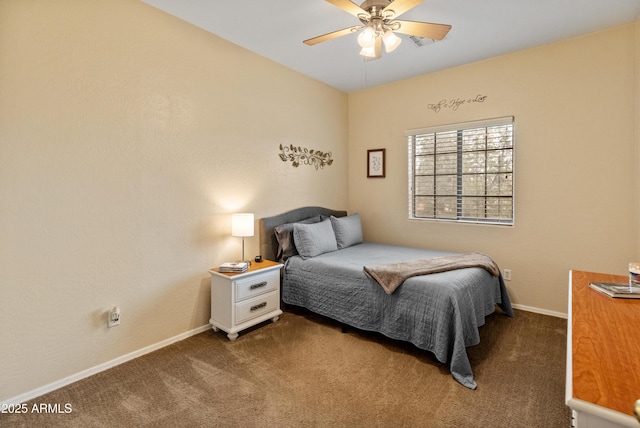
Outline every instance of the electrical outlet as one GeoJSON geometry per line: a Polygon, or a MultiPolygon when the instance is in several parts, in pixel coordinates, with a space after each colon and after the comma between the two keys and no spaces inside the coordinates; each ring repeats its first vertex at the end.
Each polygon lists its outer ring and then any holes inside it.
{"type": "Polygon", "coordinates": [[[119,307],[115,306],[109,311],[108,316],[108,326],[109,328],[120,325],[120,312],[119,307]]]}
{"type": "Polygon", "coordinates": [[[509,281],[511,281],[512,277],[512,271],[509,269],[504,269],[503,276],[504,280],[509,281]]]}

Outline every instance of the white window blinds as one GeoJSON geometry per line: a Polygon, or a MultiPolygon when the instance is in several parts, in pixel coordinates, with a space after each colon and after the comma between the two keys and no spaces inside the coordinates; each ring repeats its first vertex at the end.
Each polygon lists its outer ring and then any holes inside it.
{"type": "Polygon", "coordinates": [[[513,175],[514,159],[513,116],[495,119],[405,131],[408,141],[409,167],[409,219],[434,219],[467,222],[514,225],[514,194],[513,175]]]}

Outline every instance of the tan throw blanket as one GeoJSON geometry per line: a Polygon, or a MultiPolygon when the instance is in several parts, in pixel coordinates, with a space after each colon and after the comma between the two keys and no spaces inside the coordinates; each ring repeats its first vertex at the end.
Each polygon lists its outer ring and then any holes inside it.
{"type": "Polygon", "coordinates": [[[500,272],[496,263],[489,257],[480,253],[469,253],[422,260],[418,260],[370,267],[363,267],[364,273],[380,284],[387,294],[391,294],[407,279],[411,277],[460,269],[477,267],[485,269],[494,276],[499,276],[500,272]]]}

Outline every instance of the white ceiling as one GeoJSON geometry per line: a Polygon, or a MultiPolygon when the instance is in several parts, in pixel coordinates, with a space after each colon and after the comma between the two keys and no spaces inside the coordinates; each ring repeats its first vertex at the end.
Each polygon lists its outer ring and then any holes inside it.
{"type": "Polygon", "coordinates": [[[404,40],[399,48],[378,60],[365,62],[359,51],[355,33],[312,46],[303,45],[303,40],[344,28],[360,24],[357,18],[323,0],[141,0],[147,3],[254,52],[346,92],[350,92],[393,81],[493,57],[511,52],[590,33],[626,23],[634,22],[640,15],[640,0],[428,0],[402,15],[403,20],[423,21],[453,25],[445,40],[436,43],[425,39],[426,45],[418,48],[407,35],[398,35],[404,40]]]}

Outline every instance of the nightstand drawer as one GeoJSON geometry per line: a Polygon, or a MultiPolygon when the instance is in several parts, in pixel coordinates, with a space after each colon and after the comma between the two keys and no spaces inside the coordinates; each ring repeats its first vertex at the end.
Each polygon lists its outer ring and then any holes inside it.
{"type": "Polygon", "coordinates": [[[271,293],[240,303],[236,304],[236,325],[258,316],[279,309],[279,293],[275,292],[276,293],[271,293]]]}
{"type": "Polygon", "coordinates": [[[236,289],[236,303],[246,299],[278,289],[279,283],[279,270],[264,273],[259,275],[254,275],[248,278],[239,280],[234,282],[236,289]]]}

